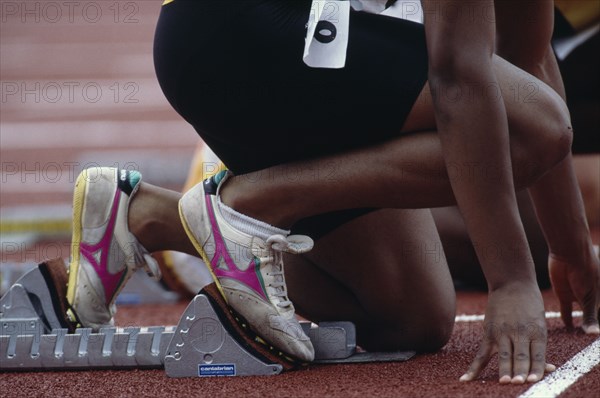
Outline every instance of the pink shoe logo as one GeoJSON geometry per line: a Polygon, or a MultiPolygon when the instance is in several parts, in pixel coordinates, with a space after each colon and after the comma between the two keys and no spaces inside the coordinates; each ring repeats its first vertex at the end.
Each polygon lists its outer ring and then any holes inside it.
{"type": "Polygon", "coordinates": [[[120,193],[117,189],[114,199],[108,224],[105,232],[102,238],[98,243],[94,244],[80,243],[80,253],[92,266],[101,280],[104,289],[106,300],[106,304],[110,303],[114,295],[125,276],[126,270],[113,274],[110,273],[107,266],[110,253],[110,248],[115,225],[118,211],[120,193]],[[98,262],[97,258],[98,252],[100,261],[98,262]]]}
{"type": "Polygon", "coordinates": [[[255,258],[251,261],[247,270],[243,271],[239,269],[231,257],[229,253],[217,223],[210,195],[205,195],[205,200],[213,233],[215,245],[215,252],[211,261],[211,267],[215,275],[219,278],[223,277],[230,278],[243,283],[257,293],[257,294],[268,302],[268,300],[259,270],[260,262],[255,258]],[[228,269],[220,268],[219,264],[224,261],[228,269]]]}

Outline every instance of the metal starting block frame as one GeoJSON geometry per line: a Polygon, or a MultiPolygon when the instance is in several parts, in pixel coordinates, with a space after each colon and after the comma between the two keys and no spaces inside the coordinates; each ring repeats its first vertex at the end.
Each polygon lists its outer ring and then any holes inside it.
{"type": "MultiPolygon", "coordinates": [[[[164,368],[169,377],[272,375],[284,372],[284,366],[255,356],[224,325],[222,320],[206,295],[198,294],[187,307],[176,326],[105,328],[96,333],[89,329],[77,329],[72,333],[61,324],[50,289],[40,269],[36,267],[21,277],[0,300],[0,371],[153,368],[164,368]]],[[[379,353],[357,352],[355,326],[350,322],[323,322],[318,326],[309,322],[301,322],[302,327],[310,338],[315,349],[315,363],[340,363],[402,361],[410,359],[415,352],[393,352],[379,353]]]]}

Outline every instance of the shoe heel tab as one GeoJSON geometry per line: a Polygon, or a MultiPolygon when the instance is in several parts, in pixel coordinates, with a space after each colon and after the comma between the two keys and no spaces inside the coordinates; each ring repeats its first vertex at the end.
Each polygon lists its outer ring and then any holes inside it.
{"type": "Polygon", "coordinates": [[[204,180],[203,182],[204,192],[210,195],[218,195],[218,192],[225,182],[233,174],[228,171],[221,171],[213,176],[204,180]]]}
{"type": "Polygon", "coordinates": [[[117,177],[117,182],[119,189],[125,193],[130,197],[137,189],[141,180],[142,176],[140,172],[135,170],[119,170],[117,177]]]}
{"type": "Polygon", "coordinates": [[[223,171],[220,171],[211,178],[218,187],[220,185],[231,176],[233,175],[230,171],[226,170],[221,170],[223,171]]]}

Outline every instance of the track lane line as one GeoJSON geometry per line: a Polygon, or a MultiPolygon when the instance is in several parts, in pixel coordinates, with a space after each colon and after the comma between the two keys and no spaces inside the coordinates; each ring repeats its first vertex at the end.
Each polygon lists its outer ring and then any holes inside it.
{"type": "MultiPolygon", "coordinates": [[[[468,315],[462,314],[464,315],[457,315],[455,318],[455,323],[468,322],[478,322],[484,320],[484,315],[468,315]]],[[[554,312],[550,311],[545,313],[546,319],[560,318],[560,312],[554,312]]],[[[575,317],[582,317],[583,314],[582,311],[573,311],[572,316],[575,317]]]]}

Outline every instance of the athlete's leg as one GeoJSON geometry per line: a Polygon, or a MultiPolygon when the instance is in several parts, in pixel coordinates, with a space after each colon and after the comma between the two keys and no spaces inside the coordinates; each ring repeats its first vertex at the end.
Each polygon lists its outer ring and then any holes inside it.
{"type": "MultiPolygon", "coordinates": [[[[298,220],[310,216],[336,210],[365,207],[394,208],[418,208],[447,206],[455,203],[448,178],[468,178],[470,173],[488,173],[492,179],[494,170],[478,170],[475,165],[457,165],[456,174],[448,175],[443,161],[440,143],[435,131],[431,97],[426,84],[406,121],[404,131],[418,131],[413,134],[407,134],[386,142],[348,152],[271,168],[231,179],[221,192],[223,202],[243,213],[276,226],[288,227],[298,220]]],[[[549,87],[540,82],[532,103],[511,95],[511,87],[532,82],[536,79],[496,56],[495,68],[505,101],[511,134],[511,151],[516,184],[521,187],[531,184],[565,155],[561,145],[567,135],[568,117],[561,100],[549,87]]],[[[140,229],[138,238],[144,243],[155,238],[145,236],[145,231],[140,229]]],[[[152,250],[171,249],[160,241],[152,250]]],[[[146,213],[148,218],[161,217],[160,213],[146,213]]],[[[140,199],[146,192],[142,189],[133,202],[140,199]]],[[[129,217],[136,219],[135,206],[129,217]]],[[[145,218],[145,223],[159,222],[145,218]]],[[[176,195],[171,198],[171,207],[175,202],[176,195]]],[[[172,235],[174,240],[186,236],[172,235]]],[[[132,228],[137,231],[135,223],[132,228]]]]}
{"type": "MultiPolygon", "coordinates": [[[[439,349],[447,342],[453,326],[455,297],[442,246],[428,210],[398,210],[389,209],[373,212],[348,222],[317,241],[313,250],[307,256],[286,256],[286,278],[290,296],[300,314],[313,321],[336,320],[353,321],[357,327],[359,345],[371,350],[417,349],[424,352],[439,349]]],[[[197,255],[196,251],[183,232],[177,211],[178,193],[143,184],[130,209],[130,224],[133,234],[144,237],[140,242],[152,252],[166,248],[197,255]]]]}
{"type": "Polygon", "coordinates": [[[348,320],[356,323],[358,341],[363,347],[372,350],[416,349],[422,351],[436,350],[442,347],[450,337],[454,321],[455,309],[455,294],[440,241],[429,210],[398,210],[389,209],[376,211],[350,221],[320,239],[312,251],[303,257],[293,256],[286,257],[286,275],[290,296],[299,313],[314,321],[333,320],[348,320]]]}
{"type": "MultiPolygon", "coordinates": [[[[485,173],[494,179],[494,170],[478,170],[476,165],[458,164],[447,173],[434,123],[432,102],[428,87],[421,87],[427,67],[424,34],[421,26],[392,18],[353,12],[346,67],[338,70],[309,69],[296,54],[304,47],[305,24],[310,12],[310,1],[288,3],[275,1],[263,1],[248,8],[242,16],[235,13],[221,22],[229,27],[211,41],[201,40],[196,48],[186,49],[178,31],[196,25],[195,7],[204,8],[208,3],[176,2],[169,4],[158,37],[164,36],[165,42],[159,41],[157,56],[165,62],[177,56],[188,66],[182,70],[178,62],[158,69],[159,76],[169,83],[168,96],[194,125],[224,162],[236,173],[258,172],[229,180],[221,192],[224,203],[246,214],[275,225],[288,226],[300,219],[334,210],[362,207],[434,207],[454,203],[448,178],[469,178],[470,173],[485,173]],[[274,47],[275,40],[290,42],[284,54],[274,47]],[[401,132],[430,131],[397,138],[401,132]],[[422,92],[416,101],[415,80],[422,92]],[[285,209],[274,210],[280,203],[286,203],[285,209]],[[375,54],[380,63],[368,62],[375,54]],[[307,187],[311,188],[311,195],[302,195],[307,187]]],[[[568,114],[561,100],[546,86],[540,83],[537,91],[524,98],[512,92],[514,87],[537,83],[536,79],[497,57],[494,64],[507,110],[511,134],[511,148],[517,186],[525,187],[564,157],[570,139],[568,114]]],[[[457,95],[468,96],[477,102],[482,95],[501,99],[496,87],[473,87],[473,92],[443,93],[451,102],[457,95]]],[[[201,31],[190,28],[189,35],[205,38],[201,31]]],[[[209,2],[220,10],[231,2],[209,2]]],[[[199,17],[209,15],[203,8],[199,17]]]]}
{"type": "MultiPolygon", "coordinates": [[[[365,242],[359,231],[364,231],[366,224],[384,222],[394,219],[386,216],[381,217],[381,213],[375,213],[350,223],[329,235],[318,243],[314,254],[306,257],[317,267],[310,273],[305,269],[306,273],[296,272],[299,268],[292,264],[288,273],[291,292],[297,292],[309,286],[329,296],[325,297],[316,295],[291,293],[300,310],[314,319],[330,319],[336,315],[328,313],[327,308],[335,308],[337,316],[352,320],[359,325],[362,344],[373,349],[380,348],[418,347],[422,349],[433,349],[442,344],[447,333],[451,310],[439,306],[439,303],[452,303],[447,299],[438,301],[436,296],[426,295],[422,297],[436,297],[433,301],[424,300],[422,306],[415,306],[417,310],[430,314],[435,307],[442,312],[428,319],[433,323],[426,325],[422,324],[424,320],[408,309],[398,305],[394,298],[410,297],[415,291],[410,289],[415,283],[408,284],[405,297],[394,289],[365,289],[355,285],[356,281],[367,280],[364,276],[358,276],[352,273],[361,266],[352,266],[351,259],[357,264],[362,264],[368,261],[381,265],[377,272],[372,273],[374,284],[377,276],[383,276],[386,280],[393,280],[402,285],[397,279],[387,279],[391,276],[412,275],[406,270],[412,270],[423,258],[407,258],[406,253],[373,252],[372,250],[362,251],[363,260],[358,252],[345,259],[342,254],[348,253],[347,247],[366,247],[375,242],[365,242]],[[432,330],[439,338],[429,340],[431,345],[427,346],[423,341],[418,341],[419,335],[418,330],[432,330]],[[338,259],[331,265],[326,263],[328,251],[338,259]],[[378,296],[372,292],[387,291],[391,296],[378,296]],[[323,302],[333,303],[332,299],[343,305],[322,306],[323,302]],[[333,244],[324,244],[327,240],[338,241],[338,251],[333,244]],[[390,319],[386,314],[405,314],[390,319]],[[323,269],[327,270],[329,277],[323,276],[323,269]],[[411,325],[415,329],[407,330],[405,325],[411,325]],[[348,242],[366,243],[360,246],[348,242]],[[368,303],[361,302],[361,295],[368,303]],[[403,273],[395,273],[400,268],[403,273]],[[384,220],[375,219],[376,215],[384,220]],[[392,346],[393,341],[398,345],[392,346]],[[321,289],[314,288],[321,285],[321,289]]],[[[407,160],[407,165],[424,165],[428,160],[408,155],[418,153],[417,148],[437,148],[436,135],[424,133],[403,137],[407,151],[396,155],[407,160]],[[417,141],[411,143],[411,138],[417,141]]],[[[432,120],[432,113],[419,112],[430,104],[426,89],[417,103],[413,115],[407,119],[407,130],[418,130],[427,126],[432,120]]],[[[447,272],[443,266],[444,272],[437,269],[433,273],[419,274],[411,274],[446,294],[451,293],[451,284],[435,278],[443,275],[447,272]]],[[[402,241],[401,236],[391,233],[382,235],[388,238],[370,235],[370,239],[389,247],[399,247],[391,243],[402,241]]],[[[373,160],[374,164],[386,164],[386,159],[381,157],[381,151],[374,151],[373,160]]],[[[402,224],[402,217],[398,216],[399,220],[394,220],[394,227],[401,225],[415,225],[414,221],[402,224]]],[[[428,237],[420,242],[432,242],[436,240],[428,237]]],[[[424,175],[425,183],[431,178],[424,175]]],[[[350,164],[356,164],[357,160],[353,160],[350,164]]],[[[413,237],[423,238],[413,233],[413,237]]]]}
{"type": "MultiPolygon", "coordinates": [[[[302,218],[331,211],[360,207],[399,208],[417,208],[446,206],[455,203],[448,178],[469,178],[470,173],[484,173],[494,179],[494,170],[481,170],[475,165],[457,165],[448,176],[442,155],[440,142],[436,133],[422,133],[404,135],[384,143],[318,159],[279,166],[232,179],[222,192],[223,202],[243,213],[275,225],[288,226],[302,218]],[[308,188],[312,194],[304,195],[308,188]],[[286,202],[286,207],[277,205],[286,202]]],[[[494,58],[495,69],[506,106],[511,137],[511,154],[516,185],[521,188],[529,185],[566,156],[570,143],[569,120],[565,104],[551,88],[498,57],[494,58]],[[511,95],[511,85],[524,85],[535,81],[538,88],[531,102],[511,95]]],[[[424,122],[432,120],[433,111],[427,85],[410,113],[406,123],[411,129],[435,131],[435,127],[411,122],[413,118],[424,122]]]]}

